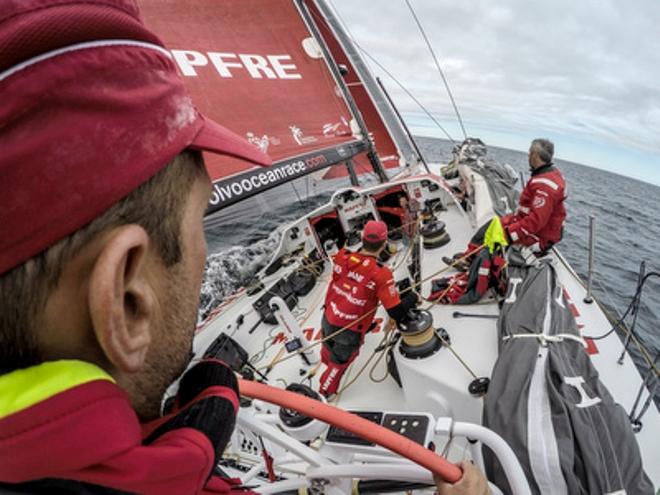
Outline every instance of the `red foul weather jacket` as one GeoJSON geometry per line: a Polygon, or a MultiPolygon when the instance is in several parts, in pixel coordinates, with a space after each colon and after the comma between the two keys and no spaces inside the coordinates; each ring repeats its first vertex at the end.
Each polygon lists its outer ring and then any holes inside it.
{"type": "MultiPolygon", "coordinates": [[[[215,464],[215,450],[209,439],[196,429],[185,427],[174,429],[151,441],[144,439],[156,423],[140,424],[127,396],[104,371],[91,364],[80,361],[54,361],[0,375],[0,493],[47,493],[116,494],[123,493],[158,494],[229,494],[237,490],[236,480],[221,479],[212,474],[215,464]]],[[[231,403],[235,411],[239,408],[236,390],[218,386],[213,391],[231,403]]],[[[226,427],[221,420],[217,428],[226,427]]]]}
{"type": "Polygon", "coordinates": [[[545,250],[561,240],[564,221],[566,217],[564,202],[566,195],[565,181],[560,171],[551,164],[539,168],[532,172],[532,176],[521,193],[518,209],[514,214],[502,217],[502,223],[512,242],[545,250]]]}
{"type": "Polygon", "coordinates": [[[387,310],[400,304],[400,297],[390,269],[382,264],[373,256],[351,252],[344,248],[339,251],[334,257],[334,268],[332,281],[329,285],[325,301],[325,318],[331,324],[338,327],[347,327],[351,330],[363,334],[367,332],[373,320],[379,300],[387,310]]]}

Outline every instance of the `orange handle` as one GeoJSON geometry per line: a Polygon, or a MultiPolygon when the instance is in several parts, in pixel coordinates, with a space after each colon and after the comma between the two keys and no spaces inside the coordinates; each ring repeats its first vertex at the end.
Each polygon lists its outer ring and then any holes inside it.
{"type": "Polygon", "coordinates": [[[300,413],[319,420],[352,433],[364,439],[386,448],[428,469],[450,483],[455,483],[463,476],[460,468],[419,444],[399,434],[356,415],[314,399],[292,392],[252,381],[239,379],[239,386],[241,395],[251,398],[265,401],[300,413]]]}

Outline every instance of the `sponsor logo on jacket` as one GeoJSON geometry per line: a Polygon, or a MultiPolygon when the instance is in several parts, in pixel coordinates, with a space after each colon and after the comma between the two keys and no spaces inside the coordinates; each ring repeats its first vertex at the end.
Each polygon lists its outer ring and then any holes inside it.
{"type": "Polygon", "coordinates": [[[332,284],[332,288],[337,294],[342,296],[349,302],[354,305],[364,307],[367,301],[364,299],[360,299],[355,297],[349,292],[343,290],[335,284],[332,284]]]}
{"type": "Polygon", "coordinates": [[[349,314],[345,313],[339,309],[334,301],[332,301],[329,303],[332,311],[336,316],[342,319],[347,320],[354,320],[358,318],[358,315],[354,314],[349,314]]]}
{"type": "Polygon", "coordinates": [[[349,271],[347,275],[347,277],[352,279],[359,283],[362,283],[365,277],[364,276],[364,275],[351,271],[349,271]]]}

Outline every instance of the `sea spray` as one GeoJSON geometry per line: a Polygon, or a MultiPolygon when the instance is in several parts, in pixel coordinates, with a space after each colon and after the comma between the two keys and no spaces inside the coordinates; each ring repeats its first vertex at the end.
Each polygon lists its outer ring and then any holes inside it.
{"type": "Polygon", "coordinates": [[[225,298],[252,281],[256,273],[268,264],[279,243],[281,235],[279,231],[272,231],[268,237],[253,243],[246,247],[240,246],[234,246],[222,251],[209,255],[206,264],[201,294],[199,317],[200,321],[207,317],[213,309],[219,305],[225,298]]]}

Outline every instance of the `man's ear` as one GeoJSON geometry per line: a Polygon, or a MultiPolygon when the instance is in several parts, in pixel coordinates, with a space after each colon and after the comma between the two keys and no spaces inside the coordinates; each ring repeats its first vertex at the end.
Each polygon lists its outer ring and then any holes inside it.
{"type": "Polygon", "coordinates": [[[98,342],[105,355],[117,370],[127,372],[136,372],[142,368],[151,340],[156,308],[156,303],[152,285],[154,281],[149,279],[149,237],[142,227],[135,225],[125,225],[114,230],[105,242],[91,272],[88,298],[90,315],[94,331],[98,342]]]}

